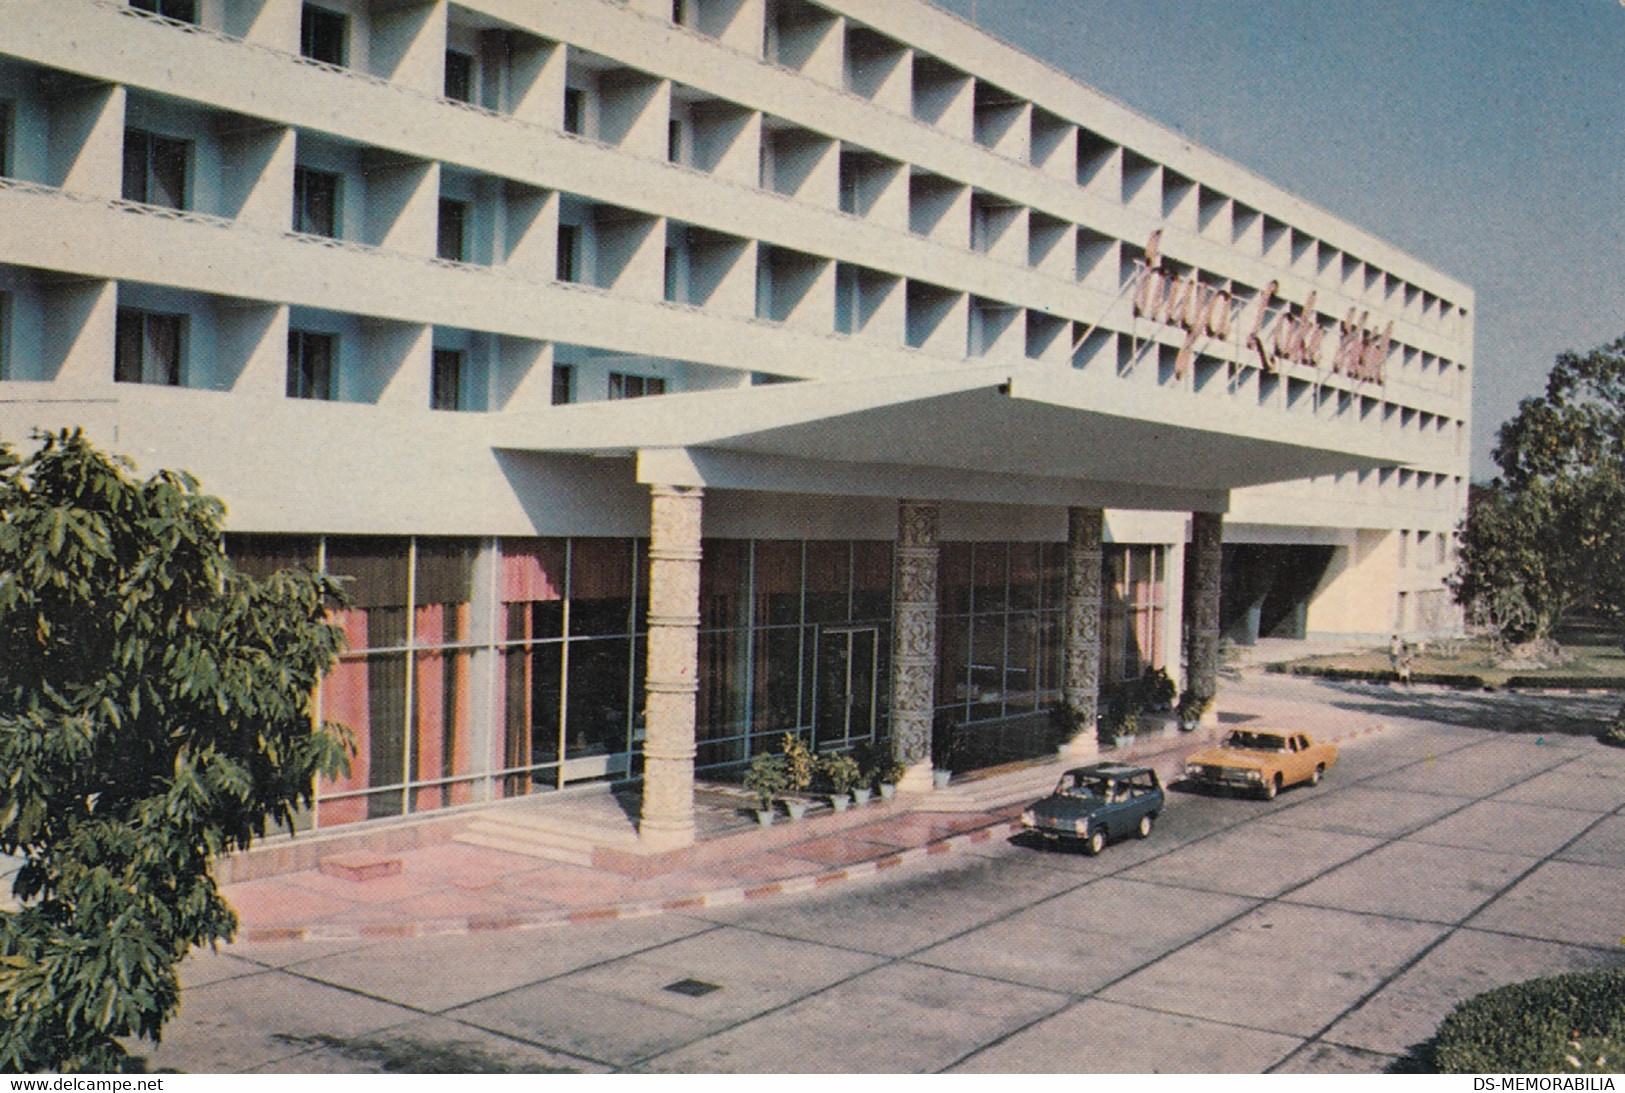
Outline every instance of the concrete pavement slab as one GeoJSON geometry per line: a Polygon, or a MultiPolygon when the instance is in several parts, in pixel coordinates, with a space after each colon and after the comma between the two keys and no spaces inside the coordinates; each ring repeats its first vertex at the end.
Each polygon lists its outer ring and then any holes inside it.
{"type": "Polygon", "coordinates": [[[1531,867],[1533,860],[1517,855],[1403,841],[1382,846],[1372,853],[1340,867],[1284,897],[1291,902],[1366,913],[1445,923],[1459,922],[1531,867]]]}
{"type": "Polygon", "coordinates": [[[1091,999],[1069,1008],[978,1053],[949,1070],[956,1073],[1258,1073],[1284,1057],[1303,1041],[1276,1033],[1214,1023],[1181,1015],[1091,999]]]}
{"type": "MultiPolygon", "coordinates": [[[[967,855],[951,860],[949,867],[932,869],[902,867],[860,885],[831,889],[825,893],[775,904],[771,913],[772,929],[781,935],[895,956],[915,951],[1014,911],[1034,899],[1075,886],[1078,879],[1016,858],[989,859],[967,855]],[[954,877],[955,899],[947,902],[939,897],[947,875],[954,877]]],[[[762,910],[745,904],[694,912],[713,921],[734,922],[759,919],[762,910]]]]}
{"type": "Polygon", "coordinates": [[[1605,818],[1571,845],[1558,853],[1557,857],[1562,860],[1605,866],[1618,866],[1625,862],[1625,816],[1616,815],[1605,818]]]}
{"type": "Polygon", "coordinates": [[[1295,801],[1269,818],[1271,822],[1343,833],[1391,838],[1422,826],[1444,814],[1467,805],[1472,798],[1443,795],[1435,792],[1397,791],[1368,784],[1344,786],[1329,781],[1325,784],[1333,791],[1317,797],[1295,801]]]}
{"type": "Polygon", "coordinates": [[[599,1064],[548,1051],[441,1017],[423,1017],[376,1033],[345,1037],[328,1034],[291,1039],[290,1045],[303,1048],[299,1054],[280,1058],[256,1069],[260,1073],[428,1073],[451,1074],[494,1073],[600,1073],[610,1069],[599,1064]]]}
{"type": "Polygon", "coordinates": [[[1571,840],[1596,818],[1593,814],[1496,799],[1478,802],[1408,836],[1407,840],[1448,846],[1507,852],[1534,857],[1546,857],[1571,840]]]}
{"type": "Polygon", "coordinates": [[[1473,746],[1428,758],[1394,774],[1383,783],[1388,788],[1428,791],[1447,784],[1451,793],[1477,796],[1496,793],[1528,780],[1571,759],[1573,755],[1563,749],[1534,744],[1534,736],[1490,737],[1473,746]]]}
{"type": "Polygon", "coordinates": [[[1482,929],[1500,930],[1531,937],[1618,949],[1625,943],[1625,868],[1612,868],[1565,861],[1549,861],[1469,921],[1469,925],[1482,929]]]}
{"type": "MultiPolygon", "coordinates": [[[[1282,824],[1257,823],[1221,833],[1125,872],[1127,878],[1255,897],[1271,897],[1379,845],[1378,839],[1311,829],[1298,830],[1282,824]]],[[[1261,814],[1269,806],[1259,803],[1261,814]]]]}
{"type": "Polygon", "coordinates": [[[1376,1074],[1385,1073],[1397,1057],[1345,1046],[1318,1041],[1307,1045],[1274,1068],[1270,1073],[1287,1074],[1376,1074]]]}
{"type": "Polygon", "coordinates": [[[1523,781],[1501,793],[1498,799],[1556,808],[1588,810],[1594,812],[1608,812],[1625,805],[1625,751],[1607,749],[1599,745],[1595,751],[1557,770],[1523,781]]]}
{"type": "Polygon", "coordinates": [[[1270,904],[1170,955],[1150,967],[1103,991],[1102,998],[1304,1037],[1312,1035],[1441,935],[1444,926],[1284,904],[1270,904]]]}
{"type": "Polygon", "coordinates": [[[1453,1006],[1488,989],[1536,977],[1609,966],[1621,962],[1593,949],[1527,940],[1469,929],[1458,930],[1325,1033],[1323,1040],[1355,1048],[1399,1056],[1430,1038],[1453,1006]]]}
{"type": "Polygon", "coordinates": [[[185,992],[180,1012],[168,1025],[163,1043],[149,1052],[144,1044],[132,1049],[148,1057],[150,1067],[190,1072],[245,1072],[306,1050],[304,1046],[280,1038],[330,1035],[347,1037],[373,1034],[420,1016],[412,1010],[299,978],[286,972],[266,970],[258,974],[216,981],[185,992]]]}
{"type": "Polygon", "coordinates": [[[977,1047],[1027,1025],[1065,1005],[1065,996],[900,962],[883,966],[760,1018],[748,1029],[730,1029],[649,1061],[645,1069],[669,1072],[736,1072],[931,1073],[949,1066],[977,1047]],[[878,1036],[861,1034],[864,1029],[887,1029],[891,1034],[878,1036]]]}
{"type": "Polygon", "coordinates": [[[449,1012],[457,1020],[624,1067],[723,1030],[743,1020],[777,1008],[873,965],[876,957],[794,940],[725,928],[515,990],[449,1012]],[[721,989],[695,997],[668,991],[667,986],[685,978],[713,984],[721,989]]]}
{"type": "Polygon", "coordinates": [[[668,943],[709,928],[707,924],[678,916],[663,916],[637,924],[611,922],[510,931],[400,939],[389,944],[387,960],[367,949],[312,959],[290,969],[323,982],[429,1012],[440,1012],[605,961],[617,959],[648,946],[668,943]]]}
{"type": "Polygon", "coordinates": [[[1226,895],[1194,892],[1108,877],[914,955],[919,962],[1041,988],[1077,994],[1092,992],[1257,904],[1255,900],[1226,895]]]}

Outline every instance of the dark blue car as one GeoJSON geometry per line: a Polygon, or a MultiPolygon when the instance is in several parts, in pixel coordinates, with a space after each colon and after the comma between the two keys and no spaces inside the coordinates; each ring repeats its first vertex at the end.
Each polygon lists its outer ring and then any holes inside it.
{"type": "Polygon", "coordinates": [[[1031,805],[1021,814],[1024,827],[1051,841],[1080,839],[1087,854],[1098,854],[1110,840],[1132,832],[1142,839],[1149,836],[1166,800],[1158,774],[1150,768],[1113,763],[1102,763],[1066,771],[1052,795],[1031,805]]]}

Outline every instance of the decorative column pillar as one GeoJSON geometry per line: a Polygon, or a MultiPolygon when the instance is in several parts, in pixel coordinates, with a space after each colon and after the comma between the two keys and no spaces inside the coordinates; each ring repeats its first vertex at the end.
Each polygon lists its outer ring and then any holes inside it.
{"type": "Polygon", "coordinates": [[[642,842],[655,849],[675,849],[692,845],[695,839],[693,779],[696,750],[696,714],[702,499],[701,488],[652,485],[649,598],[645,699],[644,783],[639,831],[642,842]]]}
{"type": "Polygon", "coordinates": [[[1068,510],[1068,540],[1066,566],[1065,671],[1063,690],[1070,735],[1064,749],[1069,757],[1087,758],[1099,754],[1097,726],[1100,669],[1103,553],[1102,548],[1104,512],[1101,508],[1073,507],[1068,510]]]}
{"type": "Polygon", "coordinates": [[[930,790],[932,783],[930,754],[935,701],[934,688],[937,665],[937,623],[938,505],[933,502],[902,500],[899,505],[893,632],[891,728],[894,757],[908,768],[900,787],[904,791],[930,790]]]}
{"type": "Polygon", "coordinates": [[[1219,662],[1222,543],[1222,513],[1193,512],[1192,517],[1190,572],[1191,583],[1187,593],[1188,688],[1192,695],[1209,706],[1203,720],[1211,720],[1216,716],[1210,708],[1217,691],[1219,662]]]}

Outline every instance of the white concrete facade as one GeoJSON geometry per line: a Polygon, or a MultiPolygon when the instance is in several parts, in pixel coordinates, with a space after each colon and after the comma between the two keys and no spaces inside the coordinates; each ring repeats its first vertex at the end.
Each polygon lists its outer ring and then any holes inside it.
{"type": "Polygon", "coordinates": [[[0,11],[0,436],[18,445],[32,428],[78,427],[146,469],[185,467],[228,503],[233,531],[321,536],[459,536],[474,539],[649,536],[649,487],[703,490],[707,538],[895,541],[898,498],[940,503],[940,541],[1065,542],[1068,506],[1105,508],[1105,542],[1157,547],[1167,618],[1150,661],[1181,672],[1180,594],[1190,511],[1226,512],[1226,543],[1327,546],[1331,560],[1306,607],[1308,633],[1423,634],[1458,625],[1441,589],[1466,496],[1474,295],[1460,283],[920,0],[319,0],[142,0],[13,0],[0,11]],[[1169,295],[1146,301],[1147,251],[1169,295]]]}

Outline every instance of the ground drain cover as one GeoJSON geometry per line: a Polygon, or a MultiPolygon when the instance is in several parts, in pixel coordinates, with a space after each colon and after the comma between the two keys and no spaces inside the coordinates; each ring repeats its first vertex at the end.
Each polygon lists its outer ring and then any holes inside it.
{"type": "Polygon", "coordinates": [[[690,978],[686,978],[667,985],[664,990],[692,997],[700,997],[721,989],[719,985],[690,978]]]}

